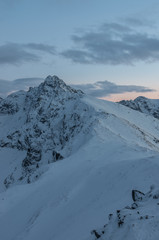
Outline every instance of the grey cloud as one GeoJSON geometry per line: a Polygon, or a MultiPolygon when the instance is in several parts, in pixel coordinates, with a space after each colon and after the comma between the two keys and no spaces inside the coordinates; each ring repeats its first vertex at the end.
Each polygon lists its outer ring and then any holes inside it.
{"type": "Polygon", "coordinates": [[[110,23],[105,23],[99,28],[104,31],[109,32],[110,35],[110,32],[117,32],[119,35],[120,31],[121,33],[126,32],[131,32],[132,30],[130,27],[124,24],[116,23],[117,22],[114,22],[110,23]]]}
{"type": "Polygon", "coordinates": [[[77,62],[84,63],[89,63],[89,61],[90,57],[91,57],[89,53],[85,53],[87,52],[80,50],[82,51],[78,50],[70,50],[65,52],[64,51],[63,56],[66,56],[64,57],[69,58],[73,60],[73,61],[79,63],[77,62]]]}
{"type": "Polygon", "coordinates": [[[0,46],[0,64],[11,64],[15,65],[20,64],[24,62],[35,62],[40,60],[41,58],[39,52],[39,51],[44,52],[50,54],[55,54],[55,50],[54,46],[42,44],[31,43],[25,44],[11,43],[7,43],[5,44],[0,46]]]}
{"type": "Polygon", "coordinates": [[[73,85],[71,86],[77,89],[80,89],[85,92],[85,93],[95,97],[104,97],[108,96],[112,94],[116,94],[128,92],[151,92],[156,90],[154,90],[149,88],[143,87],[145,86],[127,85],[118,85],[114,83],[107,81],[100,81],[93,84],[85,84],[73,85]]]}
{"type": "Polygon", "coordinates": [[[137,19],[130,18],[126,20],[125,19],[125,23],[119,23],[115,22],[111,23],[106,23],[99,27],[99,29],[93,30],[88,31],[80,34],[73,35],[72,39],[74,43],[74,48],[66,50],[61,53],[64,57],[70,59],[74,62],[92,64],[100,64],[117,65],[121,64],[128,65],[132,65],[139,61],[148,62],[153,62],[159,60],[159,40],[158,36],[151,35],[145,32],[142,32],[140,27],[145,23],[137,19]],[[133,27],[138,24],[138,28],[133,27]],[[127,24],[131,22],[132,24],[127,24]]]}
{"type": "MultiPolygon", "coordinates": [[[[111,94],[115,94],[127,92],[151,92],[155,90],[151,89],[150,89],[143,86],[127,85],[118,85],[114,83],[107,81],[99,81],[99,82],[87,84],[70,85],[74,88],[79,89],[80,89],[85,92],[85,93],[95,97],[103,97],[107,96],[111,94]]],[[[28,90],[30,86],[31,87],[37,86],[45,80],[42,78],[23,78],[21,79],[17,79],[13,81],[0,80],[0,97],[6,97],[9,93],[21,90],[28,90]]]]}
{"type": "Polygon", "coordinates": [[[55,54],[56,53],[55,48],[54,46],[45,44],[30,43],[26,44],[23,44],[24,47],[29,48],[35,50],[43,51],[51,54],[55,54]]]}
{"type": "Polygon", "coordinates": [[[0,97],[4,98],[5,97],[9,94],[13,92],[15,92],[21,90],[25,90],[25,91],[29,89],[29,87],[32,87],[37,86],[45,79],[41,78],[24,78],[22,79],[17,79],[13,81],[0,80],[0,97]]]}
{"type": "Polygon", "coordinates": [[[149,22],[147,19],[142,20],[144,19],[142,19],[130,17],[128,17],[121,20],[123,20],[123,23],[126,23],[132,26],[138,26],[136,27],[141,26],[145,26],[145,21],[146,23],[146,27],[149,22]]]}
{"type": "Polygon", "coordinates": [[[121,18],[121,22],[122,20],[123,24],[127,24],[128,26],[140,28],[140,27],[143,28],[147,28],[147,29],[149,28],[153,29],[151,28],[155,29],[156,27],[156,23],[154,21],[147,18],[128,17],[126,18],[121,18]]]}

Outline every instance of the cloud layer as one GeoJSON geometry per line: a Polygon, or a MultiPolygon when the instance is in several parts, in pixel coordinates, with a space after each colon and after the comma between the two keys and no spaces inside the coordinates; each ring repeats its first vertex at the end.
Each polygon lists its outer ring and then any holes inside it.
{"type": "Polygon", "coordinates": [[[107,81],[101,81],[91,84],[85,84],[73,85],[71,86],[77,89],[80,89],[87,94],[91,95],[92,96],[101,98],[104,97],[108,96],[112,94],[116,94],[128,92],[148,92],[153,92],[154,90],[149,88],[143,87],[145,86],[126,85],[118,85],[114,83],[107,81]]]}
{"type": "Polygon", "coordinates": [[[3,45],[0,45],[0,64],[11,64],[15,65],[20,64],[24,62],[32,62],[39,61],[41,58],[40,53],[46,53],[54,55],[55,53],[55,47],[51,45],[34,43],[21,44],[15,43],[7,43],[3,45]]]}
{"type": "MultiPolygon", "coordinates": [[[[138,61],[149,62],[159,61],[159,37],[143,32],[145,26],[143,22],[137,19],[129,18],[124,21],[119,23],[115,22],[102,24],[98,29],[92,30],[78,34],[72,36],[72,40],[75,46],[70,49],[66,50],[61,53],[64,57],[72,60],[73,62],[86,64],[100,64],[117,65],[121,64],[128,65],[132,65],[138,61]]],[[[147,23],[148,28],[149,27],[147,23]]]]}
{"type": "Polygon", "coordinates": [[[0,80],[0,97],[4,98],[5,97],[9,94],[13,92],[15,92],[21,90],[25,90],[25,91],[29,89],[29,87],[39,86],[38,85],[45,79],[39,78],[24,78],[22,79],[17,79],[13,81],[0,80]]]}
{"type": "MultiPolygon", "coordinates": [[[[87,94],[88,94],[95,97],[105,97],[114,94],[129,92],[151,92],[155,90],[151,89],[142,86],[128,85],[118,85],[108,81],[101,81],[96,83],[88,84],[78,84],[71,85],[73,88],[80,89],[87,94]]],[[[0,80],[0,97],[5,97],[9,94],[16,91],[23,90],[28,90],[30,86],[31,87],[37,86],[42,82],[45,80],[42,78],[24,78],[22,79],[17,79],[13,81],[10,81],[0,80]]]]}
{"type": "Polygon", "coordinates": [[[39,43],[29,43],[25,44],[15,43],[11,43],[11,42],[0,45],[0,65],[7,64],[18,65],[25,62],[35,62],[40,61],[44,53],[52,55],[59,55],[71,60],[76,63],[89,64],[121,65],[132,65],[139,61],[146,62],[152,62],[159,61],[159,37],[154,34],[149,34],[152,32],[153,24],[148,22],[137,19],[132,18],[128,18],[117,22],[107,22],[101,25],[97,28],[95,28],[75,34],[71,38],[74,46],[61,52],[56,52],[55,47],[51,45],[39,43]]]}

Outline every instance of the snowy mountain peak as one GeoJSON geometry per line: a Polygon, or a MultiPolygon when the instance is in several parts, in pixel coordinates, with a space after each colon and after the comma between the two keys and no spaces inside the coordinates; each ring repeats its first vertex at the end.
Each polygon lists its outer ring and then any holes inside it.
{"type": "Polygon", "coordinates": [[[59,76],[53,75],[54,76],[48,75],[50,76],[47,76],[43,83],[40,84],[39,89],[42,89],[47,91],[49,87],[50,88],[52,88],[50,89],[58,94],[64,92],[76,93],[80,94],[83,92],[79,90],[78,91],[74,89],[67,85],[66,84],[63,80],[58,77],[59,76]]]}
{"type": "Polygon", "coordinates": [[[70,155],[74,150],[74,148],[78,148],[81,143],[80,141],[73,141],[77,138],[84,138],[84,132],[89,133],[90,126],[94,119],[93,116],[91,119],[92,112],[92,108],[87,106],[82,100],[84,94],[79,89],[78,91],[65,84],[64,81],[55,76],[48,76],[43,83],[41,83],[38,87],[30,88],[28,92],[21,91],[11,94],[5,99],[1,100],[0,105],[0,113],[7,118],[10,124],[6,126],[6,130],[0,135],[0,148],[11,148],[27,152],[19,167],[15,167],[19,171],[15,170],[9,174],[4,183],[6,187],[18,181],[29,182],[36,180],[39,177],[46,167],[48,163],[54,162],[62,159],[70,155]]]}
{"type": "Polygon", "coordinates": [[[128,107],[134,110],[140,111],[141,112],[152,116],[158,119],[159,119],[159,100],[157,99],[149,99],[145,97],[141,96],[138,97],[134,100],[123,100],[119,102],[119,103],[128,107]]]}
{"type": "MultiPolygon", "coordinates": [[[[50,81],[48,80],[53,81],[59,81],[60,80],[58,76],[54,75],[53,76],[49,75],[48,75],[45,80],[46,81],[50,81]]],[[[61,81],[63,81],[62,79],[61,81]]]]}
{"type": "Polygon", "coordinates": [[[147,98],[143,96],[139,96],[134,100],[139,101],[143,101],[147,100],[147,98]]]}
{"type": "Polygon", "coordinates": [[[44,84],[49,86],[52,87],[61,86],[59,87],[65,86],[66,86],[66,85],[63,80],[62,81],[59,77],[58,79],[58,76],[54,75],[53,76],[49,75],[49,77],[48,75],[44,81],[44,84]]]}

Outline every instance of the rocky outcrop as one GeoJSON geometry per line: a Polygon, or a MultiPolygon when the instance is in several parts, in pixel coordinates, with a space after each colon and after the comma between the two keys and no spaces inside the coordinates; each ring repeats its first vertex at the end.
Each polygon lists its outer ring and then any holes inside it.
{"type": "Polygon", "coordinates": [[[109,214],[108,218],[108,222],[102,228],[97,230],[93,230],[91,233],[92,237],[89,239],[95,240],[99,239],[104,240],[112,239],[113,240],[131,239],[138,240],[151,239],[155,240],[158,233],[155,229],[159,227],[159,216],[158,212],[159,204],[159,191],[155,191],[153,185],[145,195],[143,192],[136,190],[132,190],[132,198],[133,202],[131,206],[127,206],[120,210],[116,210],[116,212],[109,214]]]}

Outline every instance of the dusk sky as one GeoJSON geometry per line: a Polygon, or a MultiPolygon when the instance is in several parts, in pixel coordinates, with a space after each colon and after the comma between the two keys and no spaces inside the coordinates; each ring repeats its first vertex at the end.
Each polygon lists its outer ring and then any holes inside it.
{"type": "MultiPolygon", "coordinates": [[[[56,75],[63,79],[66,83],[80,86],[93,95],[111,100],[129,99],[141,95],[153,98],[159,98],[159,0],[49,0],[0,0],[0,89],[0,93],[9,83],[1,80],[7,80],[12,81],[16,79],[29,78],[44,78],[48,75],[56,75]],[[93,88],[96,89],[102,88],[102,91],[95,93],[89,90],[93,88]]],[[[9,92],[15,90],[10,88],[9,92]]]]}

